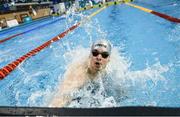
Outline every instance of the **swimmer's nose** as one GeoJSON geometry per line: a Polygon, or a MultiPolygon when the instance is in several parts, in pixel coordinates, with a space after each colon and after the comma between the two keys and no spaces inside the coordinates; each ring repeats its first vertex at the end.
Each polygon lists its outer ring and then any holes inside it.
{"type": "Polygon", "coordinates": [[[101,61],[102,58],[100,54],[98,55],[97,55],[96,59],[99,61],[101,61]]]}

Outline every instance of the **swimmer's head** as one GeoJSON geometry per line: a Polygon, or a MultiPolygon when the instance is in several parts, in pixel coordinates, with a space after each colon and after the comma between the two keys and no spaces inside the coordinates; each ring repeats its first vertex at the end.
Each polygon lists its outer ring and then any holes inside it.
{"type": "Polygon", "coordinates": [[[96,50],[101,48],[105,48],[106,51],[110,54],[111,54],[111,45],[109,41],[108,40],[100,39],[102,40],[98,40],[93,43],[91,47],[91,51],[96,50]]]}
{"type": "Polygon", "coordinates": [[[105,40],[98,40],[94,42],[91,47],[90,61],[90,65],[89,68],[92,69],[90,70],[95,72],[103,70],[106,66],[110,59],[111,49],[111,45],[109,41],[105,40]]]}

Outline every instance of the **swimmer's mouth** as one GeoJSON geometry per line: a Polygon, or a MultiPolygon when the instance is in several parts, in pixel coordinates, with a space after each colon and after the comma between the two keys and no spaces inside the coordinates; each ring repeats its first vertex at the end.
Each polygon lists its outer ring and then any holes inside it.
{"type": "Polygon", "coordinates": [[[95,62],[96,65],[100,65],[100,63],[99,62],[95,62]]]}

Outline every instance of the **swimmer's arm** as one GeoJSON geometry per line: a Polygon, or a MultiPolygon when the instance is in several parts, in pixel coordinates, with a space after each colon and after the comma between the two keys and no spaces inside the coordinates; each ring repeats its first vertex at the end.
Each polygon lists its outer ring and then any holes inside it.
{"type": "Polygon", "coordinates": [[[82,86],[83,86],[86,80],[84,74],[83,70],[84,71],[82,67],[78,67],[77,65],[72,65],[67,71],[64,76],[64,80],[63,82],[60,86],[56,96],[54,97],[53,101],[52,101],[50,106],[57,107],[63,107],[67,105],[72,101],[71,93],[76,90],[80,88],[82,86]]]}
{"type": "Polygon", "coordinates": [[[64,81],[60,86],[58,90],[58,92],[54,98],[50,105],[50,107],[64,107],[68,105],[72,100],[71,93],[76,90],[80,88],[84,83],[83,84],[83,80],[82,78],[75,75],[76,76],[72,76],[71,74],[68,74],[68,75],[64,81]]]}
{"type": "Polygon", "coordinates": [[[58,90],[58,91],[50,104],[50,107],[65,107],[72,99],[70,95],[72,91],[76,88],[73,84],[73,82],[71,78],[67,78],[69,79],[65,79],[64,81],[60,86],[58,90]]]}
{"type": "Polygon", "coordinates": [[[50,107],[64,107],[72,100],[71,97],[67,96],[55,96],[52,102],[50,103],[50,107]]]}

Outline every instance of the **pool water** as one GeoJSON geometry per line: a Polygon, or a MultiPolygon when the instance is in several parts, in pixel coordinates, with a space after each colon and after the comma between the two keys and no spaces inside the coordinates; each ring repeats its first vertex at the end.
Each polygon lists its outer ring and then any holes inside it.
{"type": "MultiPolygon", "coordinates": [[[[180,107],[180,94],[179,90],[180,74],[180,45],[179,41],[180,33],[180,25],[166,20],[156,16],[131,7],[124,4],[121,5],[110,6],[79,27],[63,38],[24,62],[14,71],[4,79],[0,81],[0,100],[0,106],[39,106],[43,107],[48,105],[52,98],[56,93],[58,85],[62,82],[64,73],[68,69],[68,65],[73,61],[79,63],[84,56],[88,56],[88,52],[93,41],[101,38],[105,38],[111,42],[113,46],[112,54],[109,69],[114,73],[111,79],[119,84],[111,89],[122,89],[124,93],[119,93],[117,94],[120,100],[115,106],[150,106],[173,107],[180,107]]],[[[85,16],[80,13],[66,18],[19,36],[0,44],[0,67],[2,67],[52,38],[65,30],[85,16]]],[[[137,0],[133,3],[138,5],[179,18],[180,14],[177,10],[180,4],[178,0],[171,0],[165,1],[161,0],[157,1],[153,0],[137,0]]],[[[13,31],[7,31],[0,32],[0,40],[7,36],[13,34],[39,26],[40,24],[36,22],[31,25],[26,25],[13,31]]],[[[40,23],[45,24],[59,17],[47,19],[40,23]]],[[[95,9],[83,13],[87,15],[97,10],[95,9]]],[[[80,105],[76,103],[75,105],[80,105]]]]}

